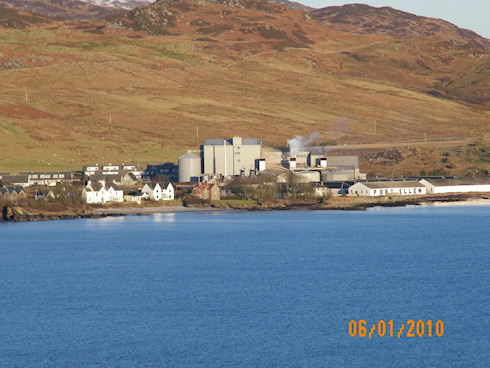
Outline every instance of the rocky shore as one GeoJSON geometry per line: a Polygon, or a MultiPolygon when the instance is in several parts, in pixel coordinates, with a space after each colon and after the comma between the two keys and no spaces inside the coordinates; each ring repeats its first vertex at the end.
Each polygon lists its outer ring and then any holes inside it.
{"type": "Polygon", "coordinates": [[[282,210],[364,210],[374,207],[399,207],[411,205],[427,205],[439,203],[461,202],[463,204],[473,202],[490,205],[490,194],[484,193],[467,193],[467,194],[433,195],[410,197],[393,196],[389,197],[335,197],[325,200],[284,200],[280,199],[263,201],[243,201],[246,203],[238,203],[222,201],[204,206],[193,207],[175,206],[150,206],[112,207],[108,206],[93,208],[88,207],[78,208],[71,208],[61,211],[46,211],[33,210],[17,205],[5,205],[2,210],[0,221],[17,222],[55,220],[85,218],[102,218],[110,216],[143,215],[158,213],[168,213],[198,211],[215,211],[238,210],[259,211],[282,210]]]}

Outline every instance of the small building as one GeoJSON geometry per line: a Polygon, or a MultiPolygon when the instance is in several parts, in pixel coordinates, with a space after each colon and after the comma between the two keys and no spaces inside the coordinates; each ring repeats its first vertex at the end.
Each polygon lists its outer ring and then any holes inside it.
{"type": "Polygon", "coordinates": [[[162,199],[162,189],[159,183],[146,183],[141,190],[141,193],[142,191],[144,197],[148,198],[151,200],[158,201],[162,199]]]}
{"type": "Polygon", "coordinates": [[[348,195],[367,196],[374,196],[397,195],[423,195],[427,193],[427,188],[422,184],[416,181],[373,181],[369,182],[358,182],[348,188],[348,195]]]}
{"type": "Polygon", "coordinates": [[[162,189],[162,200],[166,201],[169,200],[174,200],[175,191],[174,188],[170,182],[165,189],[162,189]]]}
{"type": "Polygon", "coordinates": [[[58,183],[73,183],[74,179],[73,172],[21,172],[20,175],[27,175],[28,179],[28,185],[30,186],[35,185],[39,185],[54,186],[58,183]]]}
{"type": "Polygon", "coordinates": [[[142,192],[140,191],[133,191],[128,194],[129,195],[124,195],[124,201],[127,202],[133,202],[138,204],[142,204],[141,203],[144,198],[144,196],[142,192]]]}
{"type": "Polygon", "coordinates": [[[221,190],[217,184],[216,182],[213,184],[205,184],[199,185],[193,188],[192,195],[196,196],[203,200],[220,200],[221,196],[221,190]]]}
{"type": "Polygon", "coordinates": [[[418,182],[422,184],[427,187],[427,192],[431,194],[454,193],[482,192],[490,192],[490,179],[423,179],[418,182]]]}
{"type": "Polygon", "coordinates": [[[84,166],[82,170],[82,174],[84,175],[85,179],[92,179],[92,181],[97,181],[93,177],[97,175],[98,177],[103,176],[114,177],[118,176],[122,177],[127,173],[133,174],[136,179],[139,180],[141,179],[142,173],[135,165],[130,164],[114,165],[110,164],[104,165],[94,164],[96,165],[84,166]]]}
{"type": "Polygon", "coordinates": [[[4,198],[4,199],[9,201],[16,202],[21,199],[26,198],[27,196],[26,190],[21,186],[8,186],[4,187],[0,187],[0,197],[4,198]]]}
{"type": "Polygon", "coordinates": [[[127,172],[122,176],[121,181],[121,185],[125,187],[132,187],[138,184],[138,179],[133,172],[127,172]]]}
{"type": "Polygon", "coordinates": [[[97,182],[101,181],[112,182],[119,186],[128,187],[133,187],[137,185],[139,181],[135,175],[131,172],[115,172],[111,174],[103,174],[102,172],[98,172],[90,176],[90,180],[93,182],[97,182]]]}
{"type": "Polygon", "coordinates": [[[359,156],[332,156],[328,155],[327,157],[328,169],[326,173],[325,181],[360,180],[366,179],[366,174],[360,172],[359,160],[359,156]]]}
{"type": "Polygon", "coordinates": [[[34,197],[34,199],[38,200],[55,199],[55,195],[54,194],[51,190],[38,190],[40,191],[36,191],[36,193],[34,197]]]}
{"type": "Polygon", "coordinates": [[[28,176],[29,175],[23,174],[16,175],[7,173],[2,173],[0,176],[0,183],[5,186],[5,185],[16,186],[29,187],[30,183],[28,176]]]}

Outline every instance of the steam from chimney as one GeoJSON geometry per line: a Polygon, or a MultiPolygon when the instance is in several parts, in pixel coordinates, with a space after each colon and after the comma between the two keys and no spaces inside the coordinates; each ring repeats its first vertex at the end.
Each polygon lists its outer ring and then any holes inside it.
{"type": "Polygon", "coordinates": [[[316,132],[312,132],[308,137],[300,136],[298,135],[291,139],[287,140],[290,150],[290,154],[291,156],[295,156],[300,152],[304,151],[307,146],[312,142],[318,138],[318,133],[316,132]]]}

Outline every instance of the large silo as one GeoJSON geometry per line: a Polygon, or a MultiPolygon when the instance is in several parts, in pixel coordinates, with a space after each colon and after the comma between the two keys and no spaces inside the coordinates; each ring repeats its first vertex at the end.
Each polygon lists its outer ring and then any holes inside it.
{"type": "Polygon", "coordinates": [[[188,151],[188,153],[180,157],[178,161],[179,169],[179,182],[198,182],[201,174],[201,158],[192,153],[188,151]]]}

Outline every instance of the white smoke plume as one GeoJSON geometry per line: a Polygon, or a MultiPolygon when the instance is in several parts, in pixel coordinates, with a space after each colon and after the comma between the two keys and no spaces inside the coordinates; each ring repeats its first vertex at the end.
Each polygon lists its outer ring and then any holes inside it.
{"type": "Polygon", "coordinates": [[[300,136],[298,135],[291,139],[287,140],[290,150],[290,154],[291,156],[295,156],[300,152],[304,151],[307,146],[312,142],[318,138],[318,133],[316,132],[312,132],[308,137],[300,136]]]}

